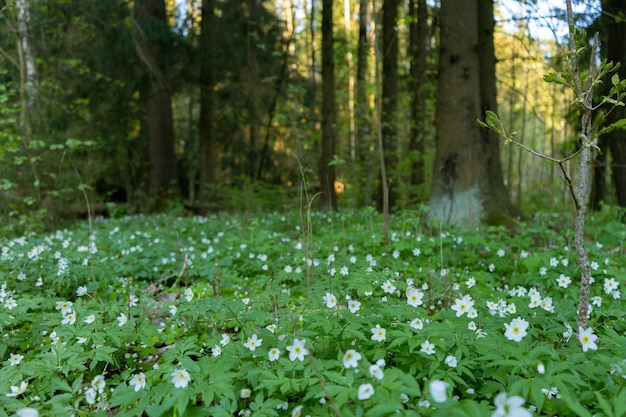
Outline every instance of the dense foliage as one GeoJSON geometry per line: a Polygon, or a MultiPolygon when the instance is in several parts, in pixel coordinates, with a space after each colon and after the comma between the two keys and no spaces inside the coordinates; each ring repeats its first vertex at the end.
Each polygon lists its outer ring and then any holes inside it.
{"type": "Polygon", "coordinates": [[[615,213],[604,211],[589,220],[588,238],[594,278],[589,328],[582,332],[575,328],[579,273],[567,220],[557,215],[538,215],[533,224],[517,224],[513,230],[490,228],[463,232],[425,223],[422,212],[404,212],[392,218],[390,241],[382,239],[380,216],[371,210],[313,213],[309,219],[294,210],[253,216],[221,214],[205,217],[135,216],[97,221],[44,235],[34,234],[0,242],[0,327],[4,338],[0,348],[0,417],[30,406],[44,416],[131,415],[378,416],[382,415],[487,416],[539,415],[626,416],[626,330],[622,297],[626,264],[624,228],[615,222],[615,213]]]}

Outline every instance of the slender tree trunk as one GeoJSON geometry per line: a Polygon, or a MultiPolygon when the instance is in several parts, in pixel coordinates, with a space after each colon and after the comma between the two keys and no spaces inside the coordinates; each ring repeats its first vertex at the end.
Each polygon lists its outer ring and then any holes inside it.
{"type": "Polygon", "coordinates": [[[385,164],[389,189],[389,207],[393,208],[396,204],[398,199],[398,166],[397,119],[398,97],[398,73],[397,69],[398,53],[398,38],[396,28],[396,20],[398,13],[399,0],[384,0],[383,5],[382,40],[382,103],[381,124],[385,164]]]}
{"type": "Polygon", "coordinates": [[[411,98],[411,117],[409,139],[409,149],[411,156],[411,167],[410,182],[413,189],[411,194],[419,196],[418,188],[425,182],[424,149],[424,133],[426,124],[425,103],[425,92],[427,85],[426,72],[427,68],[426,55],[426,47],[428,39],[428,13],[426,0],[409,0],[410,27],[409,48],[410,74],[408,85],[411,98]]]}
{"type": "Polygon", "coordinates": [[[260,6],[257,0],[246,0],[247,24],[247,33],[246,54],[247,68],[245,72],[247,79],[247,92],[248,98],[247,102],[249,121],[249,151],[247,157],[242,157],[242,161],[247,159],[247,175],[251,180],[255,180],[255,175],[258,170],[259,158],[259,147],[261,143],[261,102],[260,95],[262,87],[257,52],[257,46],[259,42],[258,32],[260,29],[256,20],[258,16],[260,6]]]}
{"type": "Polygon", "coordinates": [[[213,91],[215,83],[214,72],[214,41],[215,35],[214,30],[216,18],[214,14],[214,0],[203,0],[200,41],[200,95],[199,134],[199,164],[200,170],[199,175],[198,198],[203,201],[211,197],[212,193],[210,189],[217,181],[217,155],[214,128],[214,95],[213,91]]]}
{"type": "MultiPolygon", "coordinates": [[[[28,145],[33,138],[33,124],[38,120],[37,101],[38,92],[37,75],[34,52],[33,52],[28,31],[28,27],[30,23],[30,4],[25,0],[17,0],[15,4],[17,10],[16,23],[17,29],[15,34],[17,43],[17,48],[19,59],[20,81],[20,97],[22,106],[21,113],[20,127],[26,139],[26,143],[24,147],[25,152],[28,156],[31,152],[28,145]]],[[[43,201],[39,173],[33,158],[28,158],[33,177],[37,202],[41,205],[43,201]]]]}
{"type": "Polygon", "coordinates": [[[323,0],[322,7],[322,80],[323,84],[322,89],[323,98],[322,107],[322,133],[321,144],[320,175],[323,207],[330,206],[333,210],[337,209],[337,204],[336,195],[334,187],[335,179],[335,169],[334,165],[328,165],[332,160],[335,153],[335,135],[334,126],[335,104],[335,83],[333,49],[333,15],[332,0],[323,0]]]}
{"type": "Polygon", "coordinates": [[[317,0],[310,0],[310,14],[309,18],[310,22],[310,60],[311,58],[310,76],[309,78],[313,81],[313,85],[316,86],[317,82],[317,60],[316,56],[317,52],[317,44],[316,21],[316,9],[315,4],[317,0]]]}
{"type": "Polygon", "coordinates": [[[371,192],[371,169],[369,169],[371,152],[370,148],[371,144],[370,114],[367,91],[368,61],[368,54],[370,47],[368,35],[367,31],[369,0],[359,0],[359,34],[357,54],[357,66],[355,87],[356,101],[355,108],[356,128],[357,155],[360,178],[363,178],[363,203],[366,207],[370,204],[371,192]]]}
{"type": "Polygon", "coordinates": [[[356,138],[355,115],[355,80],[353,68],[354,66],[352,48],[352,16],[350,0],[344,0],[344,21],[347,47],[346,58],[348,69],[348,113],[350,156],[351,163],[354,165],[356,158],[356,138]]]}
{"type": "Polygon", "coordinates": [[[26,108],[22,109],[25,113],[24,120],[32,121],[36,119],[37,112],[36,103],[38,92],[36,66],[28,32],[28,27],[30,20],[30,3],[25,0],[16,0],[17,15],[16,22],[20,56],[22,77],[22,87],[26,108]]]}

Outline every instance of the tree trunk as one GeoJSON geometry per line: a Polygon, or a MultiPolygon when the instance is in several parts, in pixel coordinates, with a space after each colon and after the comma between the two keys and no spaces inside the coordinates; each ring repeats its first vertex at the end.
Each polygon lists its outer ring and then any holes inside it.
{"type": "Polygon", "coordinates": [[[214,127],[214,96],[213,91],[215,82],[214,73],[214,40],[215,36],[214,29],[215,24],[214,5],[214,0],[203,0],[200,41],[200,95],[199,132],[199,171],[198,200],[205,200],[212,195],[210,188],[217,182],[217,163],[214,127]]]}
{"type": "Polygon", "coordinates": [[[372,192],[371,180],[372,176],[370,167],[371,163],[371,153],[372,139],[370,124],[370,113],[367,92],[368,60],[368,55],[370,47],[367,30],[368,22],[368,16],[369,0],[359,0],[359,36],[357,52],[357,66],[355,88],[356,101],[355,114],[356,124],[355,124],[357,147],[357,155],[360,178],[364,181],[362,191],[363,198],[362,202],[365,207],[369,205],[372,192]]]}
{"type": "MultiPolygon", "coordinates": [[[[617,72],[621,80],[626,78],[626,20],[623,19],[623,14],[626,9],[626,0],[602,0],[603,15],[607,18],[607,60],[616,63],[621,62],[622,64],[617,72]]],[[[616,192],[617,204],[621,207],[626,207],[626,130],[620,129],[616,129],[606,135],[605,142],[610,143],[610,150],[612,158],[612,177],[616,192]]],[[[617,107],[607,116],[607,124],[616,122],[616,121],[626,117],[626,109],[623,107],[617,107]]]]}
{"type": "MultiPolygon", "coordinates": [[[[496,61],[494,43],[494,5],[493,0],[478,0],[477,8],[478,28],[478,49],[479,69],[481,112],[480,118],[484,117],[485,111],[490,110],[497,113],[496,61]]],[[[488,197],[485,201],[489,215],[500,215],[517,216],[521,214],[511,201],[510,196],[504,184],[504,180],[499,143],[500,139],[496,133],[488,129],[480,129],[482,151],[484,155],[482,161],[487,167],[487,185],[484,190],[488,192],[488,197]]]]}
{"type": "Polygon", "coordinates": [[[387,174],[389,190],[389,199],[388,203],[390,208],[395,207],[398,199],[398,178],[397,173],[398,169],[397,119],[398,97],[398,74],[397,70],[398,52],[398,40],[396,28],[396,20],[398,13],[399,0],[384,0],[383,4],[382,39],[382,97],[381,124],[385,163],[387,174]]]}
{"type": "Polygon", "coordinates": [[[425,92],[427,85],[426,72],[427,68],[426,57],[426,47],[428,39],[428,13],[426,0],[409,0],[409,7],[410,24],[409,47],[410,74],[408,84],[411,97],[411,115],[409,139],[409,147],[411,162],[410,182],[412,186],[412,195],[420,196],[419,187],[424,184],[425,178],[424,152],[425,148],[424,144],[425,118],[425,92]]]}
{"type": "Polygon", "coordinates": [[[148,85],[143,99],[146,107],[147,124],[149,173],[148,184],[148,194],[155,196],[163,193],[168,194],[180,195],[180,189],[177,176],[174,140],[174,130],[170,87],[168,82],[164,56],[167,48],[172,47],[162,40],[168,31],[165,0],[137,0],[135,4],[136,15],[139,21],[138,34],[135,38],[135,49],[139,58],[143,62],[148,85]]]}
{"type": "Polygon", "coordinates": [[[326,207],[330,206],[333,210],[337,209],[336,193],[334,188],[335,176],[335,169],[334,165],[328,165],[332,160],[335,153],[335,136],[334,125],[335,103],[335,92],[333,48],[333,19],[332,0],[323,0],[322,9],[322,91],[323,96],[322,109],[322,131],[321,144],[320,175],[320,183],[323,206],[326,207]]]}
{"type": "Polygon", "coordinates": [[[601,152],[596,153],[593,164],[593,177],[592,190],[590,198],[590,209],[596,211],[600,210],[602,208],[602,204],[607,202],[607,183],[606,178],[607,174],[608,154],[610,151],[610,142],[607,141],[606,135],[599,137],[598,146],[601,150],[601,152]]]}
{"type": "Polygon", "coordinates": [[[257,49],[259,42],[258,32],[260,29],[258,26],[257,20],[259,13],[259,7],[258,0],[246,0],[247,35],[246,52],[246,74],[247,100],[249,132],[249,149],[247,157],[242,157],[242,160],[248,160],[247,174],[251,180],[255,180],[255,175],[258,170],[259,158],[259,148],[261,141],[261,83],[260,70],[257,53],[257,49]]]}
{"type": "MultiPolygon", "coordinates": [[[[475,120],[484,117],[483,108],[495,109],[495,88],[493,46],[483,36],[488,35],[486,27],[480,27],[484,34],[479,38],[479,3],[494,5],[490,0],[441,0],[441,23],[438,98],[436,112],[436,122],[437,134],[431,198],[429,204],[431,218],[452,225],[474,226],[484,221],[498,221],[500,216],[512,214],[512,205],[504,187],[497,139],[478,127],[475,120]],[[491,55],[491,66],[487,55],[491,55]],[[480,67],[481,61],[486,67],[480,67]]],[[[489,24],[493,29],[493,18],[489,24]]]]}
{"type": "Polygon", "coordinates": [[[37,74],[34,55],[31,47],[30,38],[28,32],[28,27],[30,20],[30,10],[29,12],[30,3],[24,0],[17,0],[15,4],[17,11],[16,21],[17,25],[17,34],[19,46],[20,64],[22,92],[26,106],[21,110],[24,112],[23,123],[31,124],[36,118],[37,113],[36,108],[36,100],[38,93],[37,78],[37,74]]]}
{"type": "Polygon", "coordinates": [[[349,129],[350,160],[353,167],[356,159],[355,106],[355,79],[353,69],[352,36],[352,15],[350,3],[350,0],[344,0],[344,21],[347,47],[346,58],[348,69],[348,107],[349,129]]]}

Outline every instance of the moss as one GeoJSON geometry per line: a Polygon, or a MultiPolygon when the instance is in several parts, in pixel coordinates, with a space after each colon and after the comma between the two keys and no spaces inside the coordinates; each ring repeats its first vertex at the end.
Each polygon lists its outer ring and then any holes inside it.
{"type": "Polygon", "coordinates": [[[501,226],[505,227],[510,230],[515,230],[517,227],[517,223],[515,219],[505,213],[500,212],[496,212],[488,215],[484,222],[488,226],[497,226],[495,227],[501,226]]]}

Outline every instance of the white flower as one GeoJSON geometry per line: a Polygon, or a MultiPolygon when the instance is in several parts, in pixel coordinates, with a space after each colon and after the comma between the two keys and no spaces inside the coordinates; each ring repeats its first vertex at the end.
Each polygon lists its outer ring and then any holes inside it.
{"type": "Polygon", "coordinates": [[[290,352],[289,357],[291,361],[295,361],[297,359],[301,361],[304,361],[304,356],[309,354],[309,351],[304,347],[307,340],[294,339],[293,345],[285,347],[290,352]]]}
{"type": "Polygon", "coordinates": [[[172,378],[172,382],[176,388],[185,388],[188,384],[190,382],[191,378],[187,370],[183,369],[180,369],[175,371],[171,374],[172,378]]]}
{"type": "Polygon", "coordinates": [[[132,307],[137,306],[139,300],[138,297],[133,294],[129,294],[129,299],[128,304],[129,302],[129,307],[132,307]]]}
{"type": "Polygon", "coordinates": [[[346,351],[346,352],[343,357],[343,364],[344,368],[357,368],[358,364],[358,362],[362,357],[362,355],[356,351],[351,349],[351,350],[346,351]]]}
{"type": "Polygon", "coordinates": [[[7,298],[4,305],[8,310],[12,310],[13,308],[17,307],[18,304],[17,303],[13,298],[7,298]]]}
{"type": "Polygon", "coordinates": [[[471,288],[475,286],[476,282],[475,278],[473,276],[466,281],[466,286],[469,288],[471,288]]]}
{"type": "Polygon", "coordinates": [[[75,312],[71,312],[69,313],[64,315],[63,317],[62,324],[68,324],[72,325],[75,323],[76,319],[76,314],[75,312]]]}
{"type": "Polygon", "coordinates": [[[361,304],[359,301],[353,300],[349,300],[348,303],[348,308],[351,313],[356,314],[360,309],[361,304]]]}
{"type": "Polygon", "coordinates": [[[527,321],[519,317],[513,319],[510,324],[505,324],[506,331],[505,332],[505,337],[509,340],[513,340],[519,342],[525,337],[527,333],[526,331],[529,325],[527,321]]]}
{"type": "Polygon", "coordinates": [[[381,327],[378,323],[376,327],[371,329],[372,333],[371,340],[378,341],[384,341],[386,338],[386,329],[381,327]]]}
{"type": "Polygon", "coordinates": [[[87,316],[84,321],[84,323],[90,324],[94,322],[95,320],[95,315],[92,314],[92,315],[87,316]]]}
{"type": "Polygon", "coordinates": [[[454,305],[450,308],[456,312],[456,317],[460,317],[474,307],[474,302],[469,295],[465,295],[460,299],[456,299],[454,305]]]}
{"type": "Polygon", "coordinates": [[[134,386],[134,388],[135,392],[137,392],[144,388],[145,388],[146,382],[146,377],[144,373],[140,372],[140,373],[133,375],[129,383],[130,386],[134,386]]]}
{"type": "Polygon", "coordinates": [[[424,297],[424,293],[418,289],[412,288],[407,291],[407,303],[413,307],[417,307],[423,304],[422,298],[424,297]]]}
{"type": "Polygon", "coordinates": [[[372,364],[369,368],[369,372],[372,377],[378,380],[382,380],[384,377],[384,373],[382,367],[378,364],[372,364]]]}
{"type": "Polygon", "coordinates": [[[610,294],[615,290],[618,288],[619,284],[614,278],[606,279],[605,277],[603,286],[606,294],[610,294]]]}
{"type": "Polygon", "coordinates": [[[177,306],[175,305],[170,305],[169,307],[169,311],[170,315],[174,316],[177,312],[177,306]]]}
{"type": "Polygon", "coordinates": [[[103,393],[104,387],[106,386],[106,382],[103,375],[98,375],[92,380],[91,384],[92,388],[93,388],[99,393],[103,393]]]}
{"type": "Polygon", "coordinates": [[[249,388],[242,388],[240,392],[240,398],[245,399],[250,397],[252,392],[251,391],[249,388]]]}
{"type": "Polygon", "coordinates": [[[268,353],[269,360],[271,361],[275,361],[279,358],[281,353],[279,349],[275,348],[271,348],[268,353]]]}
{"type": "MultiPolygon", "coordinates": [[[[291,417],[301,417],[302,413],[303,405],[298,405],[292,410],[291,417]]],[[[288,405],[287,406],[288,408],[288,405]]]]}
{"type": "Polygon", "coordinates": [[[366,384],[361,384],[358,389],[357,398],[360,400],[365,400],[370,398],[374,395],[375,391],[372,385],[368,383],[366,384]]]}
{"type": "Polygon", "coordinates": [[[563,333],[563,337],[567,338],[566,339],[566,341],[569,341],[569,339],[573,334],[573,328],[567,323],[565,323],[565,325],[567,329],[567,331],[563,333]]]}
{"type": "Polygon", "coordinates": [[[532,415],[528,410],[522,407],[525,402],[524,398],[517,396],[513,396],[507,399],[507,393],[504,392],[497,395],[494,401],[496,408],[495,412],[492,415],[492,417],[531,417],[532,415]]]}
{"type": "Polygon", "coordinates": [[[184,296],[186,300],[188,302],[192,300],[194,296],[193,290],[190,288],[186,288],[184,292],[184,296]]]}
{"type": "Polygon", "coordinates": [[[537,365],[537,372],[540,374],[545,374],[545,365],[541,362],[540,361],[537,365]]]}
{"type": "Polygon", "coordinates": [[[565,274],[560,274],[559,278],[557,278],[557,285],[563,288],[567,288],[571,283],[571,278],[568,276],[563,275],[565,274]]]}
{"type": "Polygon", "coordinates": [[[269,324],[271,325],[267,325],[265,328],[272,333],[274,333],[276,328],[276,325],[274,324],[269,324]]]}
{"type": "Polygon", "coordinates": [[[323,300],[328,308],[332,308],[336,307],[337,304],[337,300],[335,296],[331,293],[326,293],[326,294],[323,298],[323,300]]]}
{"type": "Polygon", "coordinates": [[[22,408],[16,411],[16,413],[15,413],[17,417],[39,417],[39,413],[37,409],[26,407],[28,408],[22,408]]]}
{"type": "Polygon", "coordinates": [[[96,398],[96,394],[97,396],[96,390],[92,388],[88,388],[85,392],[85,398],[88,404],[92,405],[95,404],[96,398]]]}
{"type": "Polygon", "coordinates": [[[435,402],[441,403],[447,401],[447,389],[449,384],[443,381],[439,380],[432,380],[429,385],[429,390],[432,397],[435,402]]]}
{"type": "Polygon", "coordinates": [[[419,330],[423,329],[423,320],[419,318],[415,318],[409,323],[410,327],[414,329],[419,330]]]}
{"type": "Polygon", "coordinates": [[[88,292],[88,290],[86,286],[79,286],[76,291],[76,295],[79,297],[81,297],[87,294],[88,292]]]}
{"type": "Polygon", "coordinates": [[[584,329],[580,326],[579,329],[578,338],[582,346],[583,352],[587,352],[587,350],[597,350],[598,346],[597,347],[596,341],[598,340],[598,336],[593,333],[593,329],[590,327],[584,329]]]}
{"type": "Polygon", "coordinates": [[[26,381],[22,381],[19,386],[12,386],[10,387],[11,391],[11,393],[7,393],[6,396],[9,397],[16,397],[22,394],[26,391],[28,385],[26,381]]]}
{"type": "Polygon", "coordinates": [[[248,348],[250,351],[254,351],[256,348],[261,346],[263,341],[263,339],[258,339],[257,335],[253,334],[251,337],[250,336],[245,344],[244,342],[244,346],[248,348]]]}
{"type": "Polygon", "coordinates": [[[9,359],[9,365],[11,366],[15,366],[20,364],[24,357],[23,355],[19,354],[15,354],[11,353],[9,359]]]}
{"type": "Polygon", "coordinates": [[[127,323],[128,319],[128,318],[125,313],[121,313],[117,320],[119,323],[119,327],[120,327],[127,323]]]}
{"type": "Polygon", "coordinates": [[[447,365],[452,368],[455,368],[457,365],[458,364],[457,359],[455,356],[450,355],[446,357],[444,361],[446,365],[447,365]]]}
{"type": "Polygon", "coordinates": [[[435,345],[427,340],[420,345],[421,347],[420,351],[429,355],[433,355],[435,352],[435,345]]]}
{"type": "Polygon", "coordinates": [[[598,307],[601,307],[602,303],[602,297],[598,296],[594,296],[592,299],[592,304],[598,307]]]}
{"type": "Polygon", "coordinates": [[[56,307],[55,308],[56,310],[60,310],[62,314],[67,314],[71,312],[72,310],[73,303],[70,301],[60,301],[56,303],[56,307]]]}
{"type": "Polygon", "coordinates": [[[229,341],[231,340],[229,335],[227,334],[222,334],[222,337],[219,343],[223,346],[227,346],[226,345],[231,342],[229,341]]]}
{"type": "Polygon", "coordinates": [[[381,287],[385,293],[391,294],[395,292],[396,290],[396,288],[393,283],[389,280],[386,280],[381,286],[381,287]]]}
{"type": "Polygon", "coordinates": [[[215,345],[212,349],[211,347],[212,356],[217,357],[221,355],[222,353],[221,347],[219,345],[215,345]]]}

